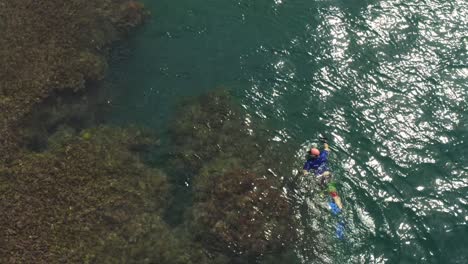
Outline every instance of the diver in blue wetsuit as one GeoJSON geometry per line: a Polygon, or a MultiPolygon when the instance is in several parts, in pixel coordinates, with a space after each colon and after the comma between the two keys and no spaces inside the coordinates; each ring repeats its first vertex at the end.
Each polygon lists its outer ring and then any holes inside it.
{"type": "Polygon", "coordinates": [[[330,150],[328,143],[324,143],[324,149],[321,153],[316,147],[312,147],[308,153],[309,155],[304,165],[303,170],[304,175],[309,174],[309,171],[312,170],[315,176],[320,179],[320,184],[322,188],[326,188],[333,200],[340,210],[343,208],[341,200],[337,192],[335,185],[331,180],[331,174],[329,170],[328,163],[328,157],[330,150]]]}
{"type": "Polygon", "coordinates": [[[309,152],[308,151],[309,156],[307,160],[304,165],[303,170],[305,176],[311,170],[313,170],[314,174],[317,176],[321,175],[326,172],[329,171],[328,164],[328,156],[330,151],[329,147],[327,143],[324,143],[324,151],[320,152],[317,148],[313,147],[311,148],[309,152]]]}
{"type": "MultiPolygon", "coordinates": [[[[329,204],[331,212],[335,215],[340,215],[343,209],[343,205],[340,197],[338,194],[335,184],[332,180],[331,173],[328,166],[328,160],[330,149],[325,138],[324,143],[324,149],[321,153],[315,146],[310,149],[307,159],[304,165],[303,170],[304,175],[308,175],[312,169],[314,177],[318,180],[321,188],[326,190],[330,196],[328,204],[329,204]]],[[[340,240],[344,239],[345,227],[345,223],[342,217],[339,217],[339,221],[336,227],[336,235],[340,240]]]]}

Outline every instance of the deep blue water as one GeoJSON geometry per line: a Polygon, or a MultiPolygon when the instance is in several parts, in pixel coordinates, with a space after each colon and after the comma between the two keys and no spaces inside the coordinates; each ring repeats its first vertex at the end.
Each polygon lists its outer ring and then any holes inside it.
{"type": "Polygon", "coordinates": [[[309,190],[306,179],[298,189],[298,198],[308,209],[299,216],[309,223],[311,229],[323,231],[323,239],[334,249],[316,262],[335,263],[468,263],[468,154],[468,87],[467,83],[468,71],[468,3],[462,0],[448,1],[436,0],[334,1],[274,0],[240,1],[210,0],[148,1],[146,5],[153,15],[146,25],[135,35],[130,45],[132,52],[129,61],[113,66],[111,76],[116,88],[108,97],[113,107],[112,117],[115,122],[142,124],[162,131],[172,116],[175,105],[182,96],[196,95],[222,87],[228,88],[253,119],[261,120],[267,125],[272,140],[296,150],[295,162],[287,165],[293,176],[301,168],[303,153],[321,134],[329,137],[332,148],[331,164],[345,205],[343,216],[347,222],[346,241],[335,240],[333,231],[334,219],[318,212],[323,201],[315,195],[299,195],[309,190]]]}

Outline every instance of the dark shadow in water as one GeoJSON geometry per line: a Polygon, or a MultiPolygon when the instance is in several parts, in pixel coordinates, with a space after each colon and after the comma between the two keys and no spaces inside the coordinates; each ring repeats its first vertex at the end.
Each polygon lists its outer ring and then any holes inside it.
{"type": "Polygon", "coordinates": [[[47,141],[49,137],[62,127],[66,127],[78,131],[94,126],[105,123],[107,113],[109,110],[109,106],[105,101],[101,101],[97,95],[100,87],[102,87],[102,82],[89,82],[86,85],[87,88],[79,91],[63,90],[53,92],[49,97],[39,104],[34,106],[34,110],[22,119],[20,132],[22,137],[23,146],[32,151],[37,152],[41,152],[47,148],[47,141]]]}

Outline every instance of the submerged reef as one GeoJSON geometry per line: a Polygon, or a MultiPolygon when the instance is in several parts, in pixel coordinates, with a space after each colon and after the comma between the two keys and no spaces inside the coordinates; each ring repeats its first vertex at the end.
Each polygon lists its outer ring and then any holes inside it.
{"type": "Polygon", "coordinates": [[[201,242],[205,248],[212,252],[223,254],[236,263],[256,263],[272,254],[278,255],[291,253],[296,236],[294,213],[279,177],[272,172],[277,170],[271,164],[281,164],[276,160],[271,160],[272,156],[264,157],[263,152],[270,148],[268,141],[255,132],[261,130],[246,122],[241,110],[232,103],[232,98],[224,89],[201,97],[194,101],[183,103],[171,130],[174,153],[172,162],[173,174],[189,174],[192,187],[192,202],[185,217],[197,241],[201,242]]]}
{"type": "Polygon", "coordinates": [[[141,3],[126,0],[68,1],[50,0],[46,1],[17,0],[0,2],[0,22],[2,30],[0,43],[0,183],[0,263],[210,263],[200,245],[192,242],[186,232],[172,230],[162,218],[166,206],[171,199],[168,193],[169,187],[165,173],[146,164],[140,156],[156,146],[155,136],[140,129],[97,126],[84,117],[89,109],[89,91],[99,89],[108,67],[107,62],[112,44],[124,38],[131,29],[142,23],[147,15],[141,3]]]}
{"type": "Polygon", "coordinates": [[[2,247],[0,247],[0,262],[5,263],[192,263],[210,263],[200,245],[193,243],[187,235],[175,233],[163,220],[161,216],[169,200],[167,176],[159,170],[149,167],[142,162],[139,153],[155,145],[154,137],[140,129],[132,128],[126,129],[102,126],[77,133],[71,128],[62,128],[49,139],[48,149],[40,153],[29,153],[0,169],[0,211],[0,233],[2,237],[2,247]]]}
{"type": "Polygon", "coordinates": [[[134,1],[120,0],[99,0],[95,1],[77,0],[70,1],[52,0],[44,1],[22,0],[4,1],[0,4],[0,18],[2,30],[2,36],[0,40],[0,59],[2,63],[0,67],[0,161],[8,159],[18,151],[17,145],[20,141],[23,128],[23,116],[33,111],[35,107],[45,99],[64,91],[76,92],[87,87],[87,83],[101,80],[104,76],[107,68],[106,58],[111,44],[120,38],[144,20],[145,13],[142,5],[134,1]]]}
{"type": "Polygon", "coordinates": [[[0,255],[3,263],[33,263],[65,260],[76,261],[97,258],[111,245],[118,254],[123,255],[129,244],[137,242],[143,231],[154,222],[159,225],[150,215],[156,215],[162,211],[167,201],[167,187],[166,177],[161,171],[146,167],[132,150],[151,144],[151,139],[145,136],[138,130],[99,127],[85,131],[80,135],[66,129],[59,130],[50,140],[49,149],[41,153],[29,153],[0,169],[0,194],[1,202],[0,230],[4,244],[0,249],[0,255]]]}
{"type": "Polygon", "coordinates": [[[291,218],[293,214],[287,199],[275,178],[269,178],[237,166],[232,167],[232,161],[226,160],[220,160],[206,166],[200,174],[195,178],[195,202],[192,210],[194,223],[194,230],[198,230],[198,235],[212,248],[230,252],[237,255],[255,258],[270,253],[278,253],[293,243],[295,239],[294,222],[291,218]]]}
{"type": "MultiPolygon", "coordinates": [[[[232,98],[225,89],[221,89],[196,98],[188,99],[180,103],[179,109],[176,115],[177,117],[170,127],[172,150],[175,159],[172,159],[173,163],[170,167],[175,170],[181,170],[188,173],[197,172],[207,163],[213,159],[220,156],[231,157],[241,157],[242,161],[246,162],[245,167],[249,167],[261,164],[258,159],[262,152],[268,148],[266,140],[258,134],[254,137],[251,134],[251,128],[242,114],[242,110],[233,102],[232,98]]],[[[260,130],[254,132],[259,133],[260,130]]]]}
{"type": "Polygon", "coordinates": [[[0,213],[0,263],[276,263],[287,263],[294,254],[294,243],[296,236],[296,220],[280,175],[281,155],[262,133],[262,129],[251,124],[226,91],[222,90],[184,101],[170,129],[171,138],[169,158],[157,168],[142,158],[159,147],[155,136],[146,130],[132,127],[122,128],[99,125],[86,119],[90,90],[98,90],[108,68],[107,61],[112,44],[121,39],[135,27],[143,22],[147,14],[140,2],[124,0],[70,1],[52,0],[44,1],[17,0],[0,2],[0,23],[3,30],[0,40],[0,213]],[[188,186],[179,222],[167,221],[174,209],[174,185],[188,186]]]}

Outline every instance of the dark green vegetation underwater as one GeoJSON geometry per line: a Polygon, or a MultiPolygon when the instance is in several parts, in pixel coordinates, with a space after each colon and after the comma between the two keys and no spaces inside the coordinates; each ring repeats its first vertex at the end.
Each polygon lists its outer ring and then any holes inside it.
{"type": "Polygon", "coordinates": [[[146,15],[142,5],[133,1],[114,0],[84,1],[44,1],[2,1],[0,12],[2,31],[0,47],[2,65],[0,71],[0,262],[5,263],[271,263],[283,263],[285,258],[294,259],[291,246],[296,238],[296,219],[281,181],[273,171],[279,171],[277,157],[262,158],[262,152],[269,151],[275,153],[273,146],[252,131],[241,110],[232,105],[230,96],[222,90],[184,102],[170,130],[172,147],[163,165],[158,168],[146,158],[159,149],[159,139],[153,132],[137,127],[117,127],[103,124],[97,116],[99,102],[93,101],[93,95],[102,87],[112,44],[126,36],[130,30],[143,22],[146,15]],[[174,186],[187,180],[190,187],[185,204],[181,208],[172,195],[174,186]],[[169,225],[168,218],[179,218],[169,225]]]}

